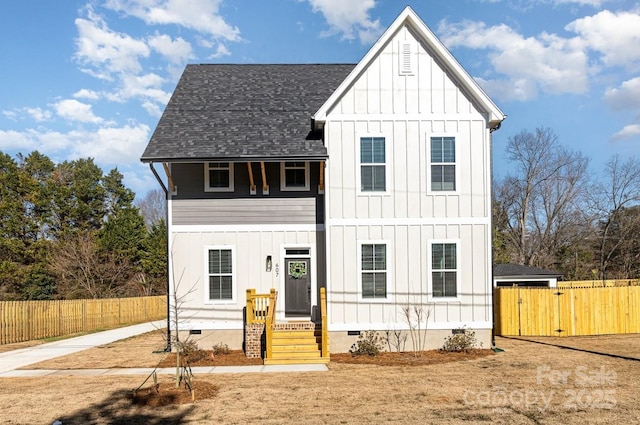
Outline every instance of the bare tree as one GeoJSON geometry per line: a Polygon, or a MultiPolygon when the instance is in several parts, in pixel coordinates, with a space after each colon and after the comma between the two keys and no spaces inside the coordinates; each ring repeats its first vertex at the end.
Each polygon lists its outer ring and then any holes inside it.
{"type": "Polygon", "coordinates": [[[102,298],[120,295],[123,284],[129,281],[133,275],[134,266],[127,258],[119,257],[116,253],[100,250],[94,232],[79,233],[64,241],[60,241],[58,247],[53,254],[52,268],[58,275],[60,281],[58,291],[64,298],[102,298]]]}
{"type": "Polygon", "coordinates": [[[150,227],[155,224],[166,218],[166,211],[167,205],[165,195],[163,191],[159,189],[155,189],[150,191],[141,199],[135,201],[135,206],[139,209],[142,216],[147,227],[150,227]]]}
{"type": "Polygon", "coordinates": [[[615,252],[633,238],[637,238],[636,231],[639,225],[640,215],[624,213],[631,208],[640,204],[640,159],[633,157],[623,161],[616,155],[605,164],[605,181],[596,185],[592,192],[592,203],[600,224],[600,231],[598,238],[599,273],[602,280],[606,279],[608,266],[615,252]]]}
{"type": "Polygon", "coordinates": [[[515,174],[508,176],[496,185],[495,194],[499,209],[505,215],[502,219],[506,224],[506,242],[510,247],[515,261],[520,264],[547,267],[553,265],[558,249],[579,237],[577,232],[586,220],[581,207],[587,180],[587,170],[588,160],[581,153],[570,151],[560,145],[555,133],[550,128],[537,128],[534,134],[525,130],[508,140],[507,150],[508,158],[515,166],[515,174]]]}

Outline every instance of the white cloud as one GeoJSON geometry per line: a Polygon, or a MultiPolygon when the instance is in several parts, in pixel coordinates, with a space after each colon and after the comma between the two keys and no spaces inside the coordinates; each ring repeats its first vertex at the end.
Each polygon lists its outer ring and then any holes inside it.
{"type": "Polygon", "coordinates": [[[17,121],[18,117],[18,112],[15,110],[3,110],[2,112],[5,117],[13,121],[17,121]]]}
{"type": "Polygon", "coordinates": [[[231,52],[227,49],[225,45],[221,44],[219,44],[215,53],[210,56],[211,59],[217,59],[222,57],[231,55],[231,52]]]}
{"type": "Polygon", "coordinates": [[[240,41],[240,32],[237,27],[230,26],[219,14],[219,10],[222,0],[110,0],[104,5],[113,10],[122,12],[139,18],[148,24],[154,25],[163,24],[176,24],[218,38],[234,41],[240,41]]]}
{"type": "Polygon", "coordinates": [[[180,37],[174,40],[168,35],[157,35],[149,38],[149,45],[156,51],[167,58],[171,63],[184,63],[193,55],[191,44],[180,37]]]}
{"type": "Polygon", "coordinates": [[[591,6],[596,8],[600,7],[603,3],[607,2],[609,0],[552,0],[551,2],[554,4],[558,5],[569,4],[574,4],[582,6],[591,6]]]}
{"type": "Polygon", "coordinates": [[[112,79],[112,73],[136,73],[142,70],[140,59],[149,56],[150,50],[146,43],[123,33],[117,33],[109,28],[103,18],[97,15],[89,8],[87,13],[89,19],[77,18],[75,22],[78,30],[78,36],[76,40],[76,59],[83,65],[87,65],[96,69],[86,68],[82,70],[88,71],[95,77],[108,80],[112,79]]]}
{"type": "Polygon", "coordinates": [[[73,98],[77,98],[91,100],[97,100],[100,98],[100,94],[97,92],[93,90],[87,89],[82,89],[73,94],[73,98]]]}
{"type": "Polygon", "coordinates": [[[547,93],[585,93],[588,89],[588,56],[577,38],[565,39],[553,34],[543,33],[536,37],[524,37],[505,24],[488,27],[482,22],[464,21],[458,24],[452,24],[442,21],[439,26],[438,31],[444,44],[450,48],[463,47],[475,49],[486,49],[490,51],[488,57],[496,73],[506,76],[506,78],[490,78],[483,76],[480,80],[493,97],[505,99],[527,100],[536,96],[539,89],[547,93]],[[498,87],[502,90],[492,90],[498,87]]]}
{"type": "Polygon", "coordinates": [[[611,139],[613,142],[624,140],[636,138],[640,138],[640,124],[632,124],[626,126],[621,130],[613,135],[611,139]]]}
{"type": "Polygon", "coordinates": [[[75,142],[72,148],[73,156],[78,157],[92,157],[101,162],[109,164],[130,163],[137,162],[142,154],[148,140],[149,134],[149,127],[144,124],[139,124],[135,126],[127,125],[123,127],[105,127],[91,133],[83,132],[76,134],[71,133],[75,142]],[[80,137],[86,137],[86,140],[81,141],[80,137]]]}
{"type": "Polygon", "coordinates": [[[342,39],[352,40],[357,37],[361,43],[366,44],[371,43],[377,39],[383,31],[379,19],[373,20],[369,15],[369,11],[375,7],[375,0],[348,1],[344,0],[308,0],[312,8],[313,12],[320,12],[325,18],[330,28],[321,34],[323,36],[332,36],[338,34],[342,34],[342,39]]]}
{"type": "Polygon", "coordinates": [[[36,149],[53,158],[74,159],[86,157],[91,157],[104,166],[109,165],[134,164],[138,162],[150,135],[150,128],[144,124],[136,124],[119,127],[102,127],[95,130],[74,130],[66,133],[47,129],[29,129],[22,131],[6,131],[0,130],[0,149],[21,151],[26,152],[36,149]]]}
{"type": "Polygon", "coordinates": [[[4,130],[0,130],[0,150],[17,150],[30,151],[35,148],[35,144],[32,139],[29,135],[22,132],[11,130],[6,131],[4,130]]]}
{"type": "Polygon", "coordinates": [[[142,103],[142,107],[146,110],[149,115],[159,118],[162,114],[162,110],[158,104],[150,101],[146,101],[142,103]]]}
{"type": "Polygon", "coordinates": [[[582,39],[585,46],[599,52],[605,65],[630,67],[637,66],[640,58],[640,14],[636,12],[623,11],[614,13],[605,9],[595,15],[575,20],[564,28],[577,33],[582,39]]]}
{"type": "Polygon", "coordinates": [[[40,107],[29,108],[28,106],[24,108],[19,108],[12,110],[5,110],[1,112],[9,119],[13,121],[17,121],[25,116],[25,115],[37,122],[42,122],[50,120],[53,117],[50,111],[41,109],[40,107]]]}
{"type": "Polygon", "coordinates": [[[73,121],[98,124],[103,121],[101,118],[93,114],[91,105],[80,102],[74,99],[65,99],[60,101],[59,101],[53,105],[58,115],[65,119],[73,121]]]}
{"type": "Polygon", "coordinates": [[[120,87],[112,93],[106,95],[107,100],[123,103],[133,98],[140,99],[144,102],[153,101],[162,104],[166,104],[172,94],[165,91],[161,88],[165,80],[157,74],[151,73],[143,75],[121,75],[120,87]]]}
{"type": "Polygon", "coordinates": [[[51,119],[52,115],[50,111],[46,110],[42,110],[41,108],[37,107],[35,108],[26,108],[24,109],[26,113],[32,117],[35,121],[40,122],[47,121],[51,119]]]}
{"type": "Polygon", "coordinates": [[[640,77],[634,78],[623,82],[618,88],[610,88],[605,93],[604,98],[607,104],[614,110],[623,110],[628,109],[640,111],[640,77]]]}

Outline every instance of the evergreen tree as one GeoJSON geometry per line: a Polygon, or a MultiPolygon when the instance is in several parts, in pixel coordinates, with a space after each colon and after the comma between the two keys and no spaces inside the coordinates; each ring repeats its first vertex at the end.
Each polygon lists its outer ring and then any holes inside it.
{"type": "Polygon", "coordinates": [[[152,225],[147,234],[144,241],[144,245],[141,256],[141,262],[143,277],[140,283],[143,287],[144,291],[149,295],[166,293],[167,277],[167,227],[163,218],[156,223],[152,225]]]}
{"type": "Polygon", "coordinates": [[[66,161],[58,165],[53,174],[53,179],[55,186],[53,197],[53,217],[51,229],[54,236],[58,238],[67,237],[75,233],[101,229],[106,212],[105,203],[106,192],[101,183],[102,177],[102,170],[94,163],[92,158],[73,160],[72,162],[66,161]]]}
{"type": "Polygon", "coordinates": [[[7,300],[12,299],[17,299],[23,272],[21,266],[23,261],[24,245],[20,238],[22,227],[22,218],[23,212],[18,167],[15,161],[8,155],[0,152],[0,217],[3,217],[0,221],[0,297],[7,300]]]}

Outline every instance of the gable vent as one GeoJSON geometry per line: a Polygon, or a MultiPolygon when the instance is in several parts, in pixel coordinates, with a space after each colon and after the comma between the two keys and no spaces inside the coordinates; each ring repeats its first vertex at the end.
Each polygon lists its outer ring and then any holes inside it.
{"type": "Polygon", "coordinates": [[[399,41],[399,75],[410,75],[414,74],[413,67],[412,43],[405,41],[399,41]]]}

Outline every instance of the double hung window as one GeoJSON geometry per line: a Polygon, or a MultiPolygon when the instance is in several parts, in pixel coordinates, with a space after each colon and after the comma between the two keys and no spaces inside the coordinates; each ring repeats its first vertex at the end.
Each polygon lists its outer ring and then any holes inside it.
{"type": "Polygon", "coordinates": [[[456,170],[455,137],[431,137],[430,142],[430,161],[431,191],[456,191],[456,170]]]}
{"type": "Polygon", "coordinates": [[[384,137],[362,137],[360,140],[360,174],[361,192],[382,192],[386,191],[386,149],[384,137]]]}

